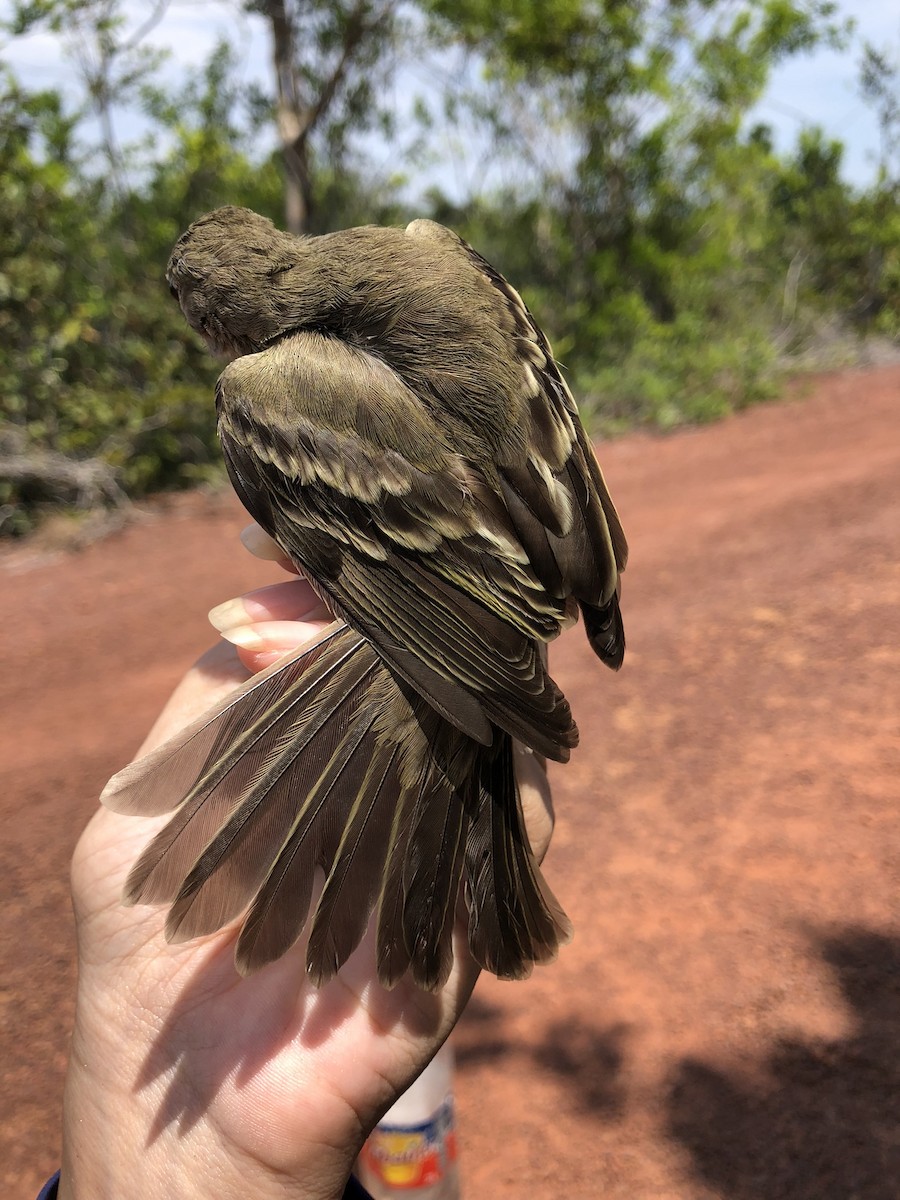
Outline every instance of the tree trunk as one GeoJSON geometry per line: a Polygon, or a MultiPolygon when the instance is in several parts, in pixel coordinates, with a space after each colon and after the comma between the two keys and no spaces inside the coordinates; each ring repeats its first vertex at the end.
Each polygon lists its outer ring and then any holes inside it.
{"type": "Polygon", "coordinates": [[[292,141],[282,140],[282,152],[285,169],[285,226],[288,231],[295,234],[302,234],[307,230],[313,206],[312,183],[308,157],[306,137],[292,141]]]}
{"type": "Polygon", "coordinates": [[[290,232],[298,234],[304,232],[309,219],[310,187],[305,115],[298,92],[294,60],[294,28],[284,0],[267,0],[261,7],[270,24],[272,35],[272,59],[276,85],[276,119],[285,173],[285,224],[290,232]]]}
{"type": "Polygon", "coordinates": [[[262,0],[257,10],[269,20],[272,33],[272,58],[277,90],[276,117],[285,170],[285,221],[289,231],[298,234],[305,232],[308,226],[313,203],[310,137],[316,127],[324,123],[346,85],[355,60],[366,43],[391,17],[394,7],[393,0],[386,0],[373,14],[371,0],[357,0],[345,15],[339,51],[329,73],[318,82],[314,94],[310,94],[298,67],[296,52],[297,17],[287,0],[262,0]]]}

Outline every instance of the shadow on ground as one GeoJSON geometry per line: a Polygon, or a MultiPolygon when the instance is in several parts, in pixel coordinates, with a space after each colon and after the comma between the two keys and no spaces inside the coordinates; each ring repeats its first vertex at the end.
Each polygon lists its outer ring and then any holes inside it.
{"type": "Polygon", "coordinates": [[[700,1062],[688,1060],[681,1062],[669,1099],[671,1136],[690,1152],[699,1179],[730,1200],[896,1200],[900,1192],[900,939],[857,928],[819,940],[820,949],[858,1023],[854,1035],[840,1041],[781,1041],[762,1065],[771,1082],[754,1088],[700,1062]]]}
{"type": "Polygon", "coordinates": [[[456,1054],[460,1066],[468,1067],[487,1062],[497,1062],[515,1056],[528,1060],[526,1067],[537,1068],[565,1085],[566,1093],[578,1109],[606,1120],[615,1120],[623,1113],[625,1098],[621,1075],[625,1057],[625,1043],[630,1029],[623,1023],[595,1026],[578,1013],[548,1024],[537,1042],[519,1044],[504,1033],[505,1014],[503,1009],[476,996],[469,1002],[464,1019],[464,1036],[457,1039],[456,1054]]]}

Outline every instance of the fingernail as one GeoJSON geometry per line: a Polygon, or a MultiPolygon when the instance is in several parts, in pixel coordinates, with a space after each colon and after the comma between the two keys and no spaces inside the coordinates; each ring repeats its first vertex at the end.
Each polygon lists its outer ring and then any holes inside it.
{"type": "Polygon", "coordinates": [[[253,524],[246,527],[240,534],[240,540],[247,550],[256,557],[269,561],[282,562],[287,560],[287,556],[272,538],[258,525],[253,524]]]}
{"type": "Polygon", "coordinates": [[[234,645],[246,650],[260,650],[267,642],[252,628],[246,625],[238,625],[238,626],[221,630],[221,636],[234,645]]]}
{"type": "Polygon", "coordinates": [[[310,622],[331,620],[332,616],[329,610],[307,585],[295,580],[289,584],[277,584],[258,589],[215,606],[208,612],[208,619],[213,627],[221,633],[236,626],[276,620],[310,622]]]}
{"type": "Polygon", "coordinates": [[[257,622],[250,625],[241,625],[222,631],[221,636],[239,648],[252,652],[256,652],[263,649],[284,653],[302,645],[319,635],[328,622],[324,620],[302,621],[284,621],[271,620],[257,622]]]}
{"type": "Polygon", "coordinates": [[[208,620],[217,631],[223,633],[233,627],[242,625],[246,623],[249,615],[243,602],[242,598],[235,598],[222,603],[212,608],[208,614],[208,620]]]}

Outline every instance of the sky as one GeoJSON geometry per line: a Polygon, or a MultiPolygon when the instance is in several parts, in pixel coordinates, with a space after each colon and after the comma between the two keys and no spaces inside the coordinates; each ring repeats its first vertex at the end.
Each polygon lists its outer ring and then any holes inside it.
{"type": "MultiPolygon", "coordinates": [[[[791,60],[775,70],[766,94],[750,118],[772,125],[778,150],[790,150],[804,126],[821,125],[827,134],[845,143],[843,175],[851,182],[864,187],[873,180],[877,168],[879,139],[876,118],[859,94],[858,71],[862,41],[870,41],[896,61],[900,61],[900,0],[838,0],[839,15],[856,21],[853,48],[842,53],[823,49],[791,60]]],[[[236,39],[244,75],[269,87],[269,40],[261,19],[235,15],[237,5],[221,0],[175,0],[149,40],[169,50],[172,57],[168,69],[174,76],[192,71],[202,64],[218,38],[223,35],[236,39]]],[[[4,56],[25,81],[35,86],[63,86],[72,73],[57,41],[48,35],[35,35],[12,44],[4,56]]],[[[463,148],[446,136],[439,150],[442,165],[431,169],[425,183],[436,182],[452,196],[464,194],[477,165],[467,159],[463,148]]],[[[119,138],[126,141],[139,131],[139,120],[124,115],[120,121],[119,138]]],[[[413,73],[397,82],[398,92],[414,93],[423,83],[413,73]]],[[[149,10],[150,5],[144,0],[132,8],[149,10]]],[[[386,163],[392,151],[385,146],[386,163]]]]}
{"type": "Polygon", "coordinates": [[[895,62],[900,61],[900,0],[845,0],[837,5],[841,16],[855,19],[857,29],[854,38],[855,49],[849,53],[823,50],[791,60],[775,70],[765,97],[758,107],[759,117],[775,129],[777,147],[782,150],[789,149],[804,126],[821,125],[827,134],[845,143],[844,175],[852,182],[863,185],[871,181],[877,169],[879,138],[874,112],[861,99],[858,81],[861,42],[868,41],[895,62]]]}

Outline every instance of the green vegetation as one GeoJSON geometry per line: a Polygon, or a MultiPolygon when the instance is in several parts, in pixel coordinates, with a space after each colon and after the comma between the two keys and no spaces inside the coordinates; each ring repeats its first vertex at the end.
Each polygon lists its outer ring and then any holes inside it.
{"type": "Polygon", "coordinates": [[[841,180],[842,146],[808,130],[788,157],[774,153],[768,129],[747,122],[775,63],[823,43],[851,48],[824,0],[394,0],[257,0],[244,6],[270,28],[277,66],[270,97],[243,85],[233,49],[221,43],[204,69],[173,92],[163,57],[145,38],[167,10],[161,1],[140,29],[121,0],[20,0],[0,7],[6,38],[0,97],[0,535],[21,535],[47,506],[114,504],[149,491],[195,484],[219,472],[210,395],[217,369],[170,301],[161,273],[174,239],[195,216],[221,203],[241,203],[307,232],[429,215],[457,229],[514,280],[548,332],[598,433],[647,422],[664,428],[715,417],[777,392],[781,364],[827,322],[853,336],[900,337],[900,71],[871,46],[860,64],[860,90],[877,113],[882,137],[882,165],[874,184],[860,192],[841,180]],[[433,191],[411,206],[412,183],[449,132],[489,149],[492,183],[459,198],[433,191]],[[11,70],[18,38],[50,29],[68,48],[81,99],[29,89],[11,70]],[[431,88],[403,122],[387,101],[404,60],[433,63],[431,88]],[[151,132],[131,145],[118,141],[122,109],[140,110],[151,132]],[[375,165],[385,143],[391,150],[391,175],[375,165]]]}

